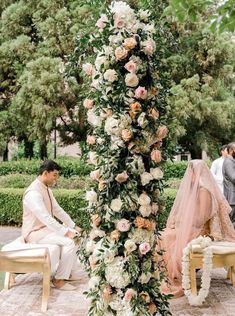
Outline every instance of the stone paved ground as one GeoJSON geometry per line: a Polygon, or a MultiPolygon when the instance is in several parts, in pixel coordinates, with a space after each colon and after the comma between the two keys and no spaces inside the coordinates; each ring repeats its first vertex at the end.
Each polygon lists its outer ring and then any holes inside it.
{"type": "MultiPolygon", "coordinates": [[[[0,316],[60,316],[87,316],[88,301],[83,294],[87,287],[88,278],[81,265],[81,280],[73,285],[77,285],[77,290],[72,292],[68,292],[51,289],[51,294],[49,300],[48,310],[45,314],[40,312],[41,301],[42,281],[41,275],[36,273],[23,275],[18,276],[16,285],[8,291],[2,290],[0,293],[0,316]]],[[[206,301],[202,307],[193,307],[189,305],[185,297],[171,300],[170,304],[172,316],[235,316],[235,289],[226,278],[226,271],[223,269],[214,269],[213,272],[210,293],[206,301]]],[[[19,230],[15,230],[11,228],[0,227],[0,244],[8,242],[19,234],[19,230]]]]}

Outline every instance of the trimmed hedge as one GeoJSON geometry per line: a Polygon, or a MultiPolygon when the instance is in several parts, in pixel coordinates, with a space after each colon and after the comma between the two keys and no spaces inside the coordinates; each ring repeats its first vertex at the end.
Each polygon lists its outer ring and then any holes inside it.
{"type": "MultiPolygon", "coordinates": [[[[38,160],[21,160],[17,161],[0,162],[0,176],[11,174],[19,174],[36,175],[38,171],[40,164],[41,166],[42,161],[38,160]]],[[[72,176],[85,176],[89,174],[93,167],[85,162],[85,161],[81,159],[69,158],[60,158],[55,161],[61,166],[62,169],[60,173],[64,177],[68,178],[72,176]]],[[[182,178],[185,172],[187,166],[187,162],[182,161],[178,162],[167,162],[164,166],[164,180],[167,180],[171,178],[182,178]]]]}
{"type": "MultiPolygon", "coordinates": [[[[20,160],[18,161],[12,161],[0,162],[0,176],[5,175],[16,173],[34,175],[38,174],[38,170],[42,162],[43,161],[37,160],[20,160]]],[[[92,169],[92,167],[86,163],[86,162],[81,159],[65,158],[60,158],[55,160],[61,167],[61,169],[60,174],[65,177],[70,177],[75,175],[82,176],[88,175],[92,169]]]]}
{"type": "MultiPolygon", "coordinates": [[[[53,191],[56,198],[58,202],[78,225],[79,225],[85,229],[89,226],[89,217],[86,211],[85,207],[86,203],[84,197],[84,191],[80,190],[61,190],[55,189],[53,191]]],[[[14,225],[21,226],[22,222],[22,198],[24,190],[20,189],[0,189],[0,225],[14,225]]],[[[165,210],[158,214],[158,230],[162,230],[165,226],[167,219],[175,198],[177,190],[173,189],[165,189],[163,198],[165,202],[165,210]]]]}
{"type": "MultiPolygon", "coordinates": [[[[0,225],[14,225],[21,226],[22,222],[22,198],[24,190],[20,189],[0,189],[0,225]]],[[[75,190],[54,190],[53,192],[58,202],[66,211],[77,224],[85,228],[89,225],[88,218],[84,209],[85,206],[84,193],[83,191],[75,190]]]]}

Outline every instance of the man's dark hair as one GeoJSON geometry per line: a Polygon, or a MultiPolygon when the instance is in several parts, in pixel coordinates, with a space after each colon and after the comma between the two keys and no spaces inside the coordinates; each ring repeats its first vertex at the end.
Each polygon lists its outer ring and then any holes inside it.
{"type": "Polygon", "coordinates": [[[50,172],[55,170],[60,171],[61,168],[60,167],[55,161],[51,160],[48,160],[44,161],[42,165],[40,167],[38,173],[40,175],[42,175],[44,171],[46,171],[50,172]]]}
{"type": "Polygon", "coordinates": [[[227,144],[222,146],[221,145],[219,152],[220,150],[220,154],[222,150],[223,151],[227,149],[228,149],[228,145],[227,144]]]}

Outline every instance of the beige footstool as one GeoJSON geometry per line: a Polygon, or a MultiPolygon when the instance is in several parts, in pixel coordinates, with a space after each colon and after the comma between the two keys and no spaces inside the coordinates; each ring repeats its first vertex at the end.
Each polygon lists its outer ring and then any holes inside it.
{"type": "MultiPolygon", "coordinates": [[[[229,278],[235,287],[235,243],[229,242],[212,242],[211,246],[213,253],[213,258],[212,260],[214,268],[223,267],[228,268],[227,278],[229,278]]],[[[202,249],[196,245],[192,250],[190,254],[190,281],[192,294],[197,295],[196,276],[196,269],[201,269],[203,266],[203,258],[202,249]]]]}
{"type": "Polygon", "coordinates": [[[50,293],[50,280],[51,276],[56,270],[60,257],[60,247],[56,245],[42,244],[32,244],[24,243],[24,242],[21,236],[12,242],[4,246],[0,252],[0,271],[6,272],[4,286],[5,289],[10,289],[15,282],[15,273],[22,273],[43,272],[43,279],[42,302],[41,309],[44,313],[47,309],[48,301],[50,293]]]}

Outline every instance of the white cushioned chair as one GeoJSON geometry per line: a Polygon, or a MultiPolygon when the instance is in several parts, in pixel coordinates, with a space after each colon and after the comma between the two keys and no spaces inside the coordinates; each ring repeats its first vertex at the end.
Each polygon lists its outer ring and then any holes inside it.
{"type": "Polygon", "coordinates": [[[23,238],[20,237],[8,244],[7,244],[1,249],[0,254],[0,271],[6,272],[4,286],[5,289],[9,289],[15,282],[15,273],[20,273],[43,272],[43,285],[42,302],[41,309],[44,313],[47,309],[48,302],[50,291],[50,280],[51,276],[55,273],[60,257],[60,253],[61,249],[60,246],[48,244],[33,244],[25,243],[23,238]]]}
{"type": "MultiPolygon", "coordinates": [[[[220,267],[224,267],[228,269],[227,278],[231,280],[233,286],[235,286],[235,243],[231,242],[221,241],[219,242],[212,242],[211,246],[213,253],[212,263],[214,268],[220,267]]],[[[201,247],[197,245],[194,245],[190,254],[190,276],[191,290],[194,295],[198,294],[197,293],[196,278],[196,270],[203,268],[203,256],[201,247]]]]}

